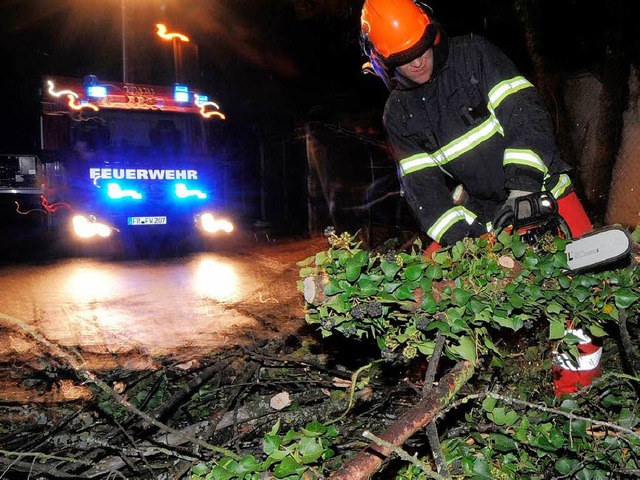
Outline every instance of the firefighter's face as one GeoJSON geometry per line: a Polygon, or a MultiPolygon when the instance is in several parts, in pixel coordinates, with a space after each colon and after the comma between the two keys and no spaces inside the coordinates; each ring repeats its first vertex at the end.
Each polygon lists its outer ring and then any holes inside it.
{"type": "Polygon", "coordinates": [[[422,55],[411,61],[405,64],[398,66],[397,69],[400,74],[417,84],[422,84],[426,83],[431,79],[433,72],[433,49],[429,47],[422,55]]]}

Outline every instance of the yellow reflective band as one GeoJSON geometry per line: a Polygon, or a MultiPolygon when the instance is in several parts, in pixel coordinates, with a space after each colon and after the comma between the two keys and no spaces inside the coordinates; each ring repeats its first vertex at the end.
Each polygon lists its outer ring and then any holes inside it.
{"type": "Polygon", "coordinates": [[[470,211],[463,206],[455,206],[447,211],[437,219],[427,231],[427,233],[434,241],[439,242],[444,234],[456,223],[463,220],[470,224],[472,224],[476,217],[474,213],[470,211]]]}
{"type": "Polygon", "coordinates": [[[550,189],[553,196],[557,199],[559,198],[571,187],[572,183],[570,177],[566,174],[560,174],[559,179],[556,185],[550,189]]]}
{"type": "Polygon", "coordinates": [[[532,168],[539,171],[543,174],[548,173],[548,168],[537,154],[530,150],[526,149],[506,149],[503,158],[503,164],[505,167],[510,164],[515,165],[520,165],[532,168]]]}
{"type": "Polygon", "coordinates": [[[432,155],[425,153],[417,154],[403,159],[399,161],[401,175],[404,176],[426,168],[442,166],[457,158],[463,154],[469,151],[495,134],[503,130],[495,116],[491,115],[487,120],[464,135],[453,141],[432,155]]]}
{"type": "Polygon", "coordinates": [[[490,92],[489,97],[488,108],[490,112],[489,118],[479,125],[460,137],[452,141],[441,149],[432,153],[419,153],[403,159],[399,161],[401,177],[423,169],[445,165],[474,148],[497,133],[504,135],[504,131],[495,113],[495,109],[506,97],[523,89],[534,86],[521,75],[498,83],[490,92]]]}
{"type": "Polygon", "coordinates": [[[399,163],[401,175],[403,176],[409,173],[426,168],[437,166],[439,165],[435,158],[432,157],[426,153],[421,153],[406,158],[400,161],[399,163]]]}
{"type": "Polygon", "coordinates": [[[490,90],[489,95],[489,109],[493,112],[506,97],[523,89],[534,86],[522,76],[517,76],[510,79],[502,81],[490,90]]]}

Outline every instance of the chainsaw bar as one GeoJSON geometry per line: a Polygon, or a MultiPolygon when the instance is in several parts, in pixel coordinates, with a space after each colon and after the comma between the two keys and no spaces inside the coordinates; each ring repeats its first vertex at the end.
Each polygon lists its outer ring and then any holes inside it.
{"type": "Polygon", "coordinates": [[[565,246],[565,251],[569,268],[572,272],[578,272],[586,270],[598,269],[604,266],[617,263],[630,255],[631,249],[631,240],[629,235],[625,230],[615,227],[611,227],[587,234],[577,239],[571,241],[565,246]]]}

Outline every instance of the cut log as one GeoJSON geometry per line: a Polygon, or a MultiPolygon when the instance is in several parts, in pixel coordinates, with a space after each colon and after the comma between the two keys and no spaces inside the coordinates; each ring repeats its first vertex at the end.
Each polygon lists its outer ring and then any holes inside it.
{"type": "Polygon", "coordinates": [[[323,303],[326,297],[324,293],[324,287],[329,283],[329,279],[327,275],[314,275],[303,279],[303,290],[305,301],[310,304],[315,306],[320,305],[323,303]]]}
{"type": "MultiPolygon", "coordinates": [[[[474,372],[474,367],[470,362],[464,361],[455,365],[422,400],[407,411],[392,425],[378,437],[395,446],[400,446],[421,428],[423,428],[434,419],[443,406],[447,404],[464,384],[470,379],[474,372]]],[[[331,480],[364,480],[370,478],[381,465],[385,458],[390,455],[391,451],[372,442],[368,447],[360,452],[345,464],[330,477],[331,480]]]]}

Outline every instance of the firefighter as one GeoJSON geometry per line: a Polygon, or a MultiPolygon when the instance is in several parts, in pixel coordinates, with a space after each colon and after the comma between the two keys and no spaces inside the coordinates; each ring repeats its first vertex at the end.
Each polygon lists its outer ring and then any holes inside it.
{"type": "MultiPolygon", "coordinates": [[[[361,16],[361,45],[370,62],[371,69],[383,80],[390,92],[384,109],[383,122],[396,161],[403,193],[421,227],[433,241],[428,251],[452,244],[466,237],[478,237],[492,230],[492,220],[518,197],[533,192],[548,191],[557,199],[559,212],[575,238],[591,230],[591,223],[573,188],[568,172],[571,168],[562,160],[554,137],[551,119],[534,87],[499,49],[481,36],[469,35],[449,38],[424,4],[413,0],[365,0],[361,16]],[[457,201],[452,194],[455,187],[464,189],[466,202],[457,201]]],[[[556,394],[574,392],[578,385],[586,385],[599,372],[599,368],[566,383],[556,394]]]]}

